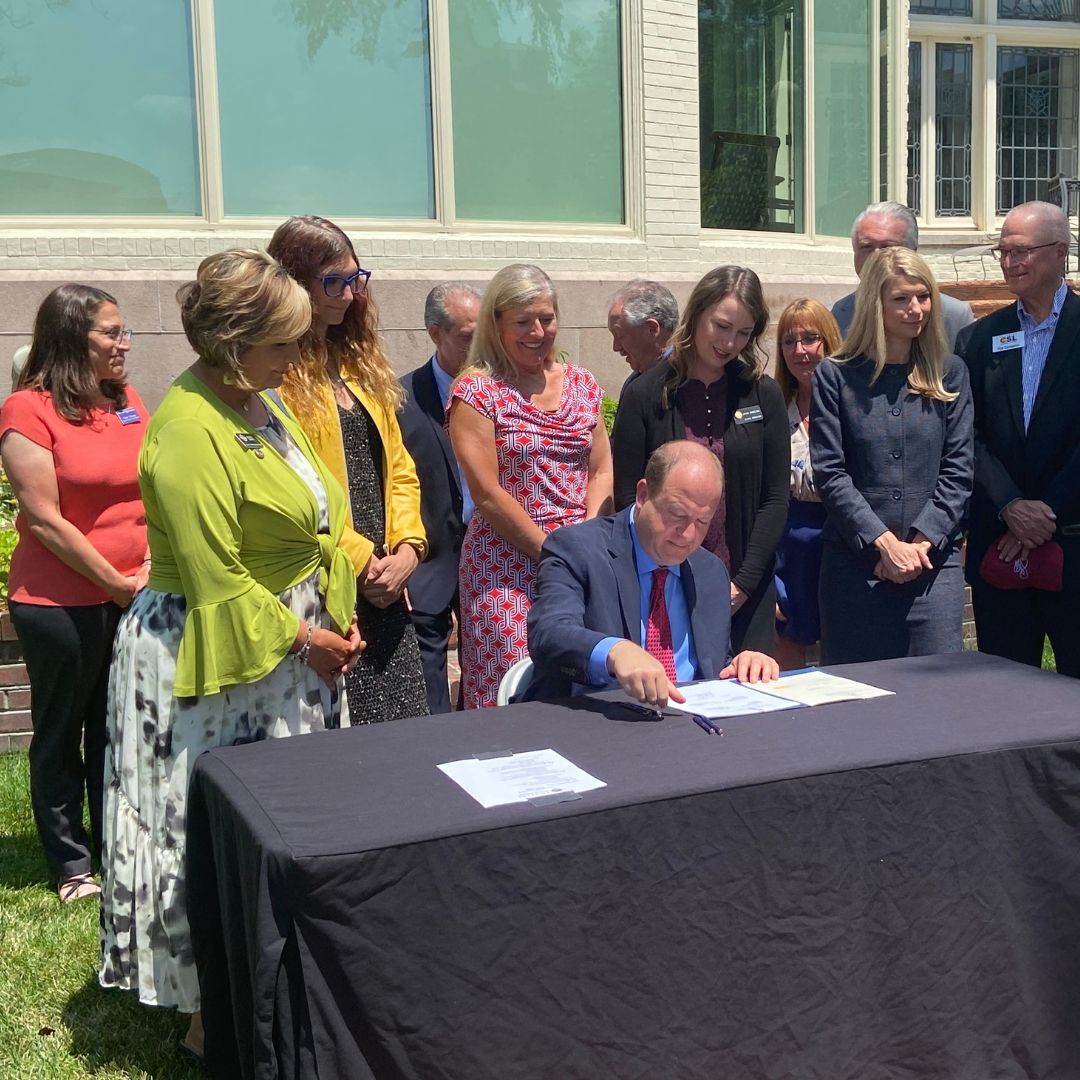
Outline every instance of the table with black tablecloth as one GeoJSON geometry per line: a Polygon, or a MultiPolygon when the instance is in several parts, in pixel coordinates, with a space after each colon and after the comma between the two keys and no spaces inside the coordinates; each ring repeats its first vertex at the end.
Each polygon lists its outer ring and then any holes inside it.
{"type": "Polygon", "coordinates": [[[833,671],[897,692],[895,696],[725,719],[723,738],[707,735],[684,716],[651,722],[602,697],[460,713],[215,750],[196,764],[189,806],[189,898],[212,1072],[218,1077],[461,1080],[928,1078],[946,1080],[1080,1077],[1080,681],[972,653],[847,666],[833,671]],[[436,765],[496,750],[523,751],[550,747],[607,784],[573,802],[483,809],[436,765]]]}

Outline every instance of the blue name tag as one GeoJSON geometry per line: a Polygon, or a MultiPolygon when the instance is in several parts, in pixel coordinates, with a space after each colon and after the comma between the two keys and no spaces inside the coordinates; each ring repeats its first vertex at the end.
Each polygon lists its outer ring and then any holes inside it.
{"type": "Polygon", "coordinates": [[[116,414],[122,425],[127,425],[142,422],[138,412],[134,407],[129,407],[121,410],[116,414]]]}

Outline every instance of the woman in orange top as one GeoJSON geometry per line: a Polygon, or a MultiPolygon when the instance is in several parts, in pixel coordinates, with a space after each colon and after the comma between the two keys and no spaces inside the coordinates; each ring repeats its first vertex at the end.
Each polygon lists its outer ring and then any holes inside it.
{"type": "Polygon", "coordinates": [[[98,895],[99,889],[91,875],[91,856],[101,854],[106,695],[113,639],[120,614],[149,575],[145,519],[137,479],[137,459],[148,415],[141,399],[125,381],[125,362],[131,339],[112,295],[88,286],[66,283],[48,295],[37,312],[30,354],[16,389],[0,410],[0,456],[20,506],[16,527],[20,536],[10,567],[10,612],[23,649],[31,686],[33,735],[30,750],[31,801],[39,835],[63,902],[98,895]],[[84,795],[89,803],[91,831],[88,837],[82,823],[84,795]]]}

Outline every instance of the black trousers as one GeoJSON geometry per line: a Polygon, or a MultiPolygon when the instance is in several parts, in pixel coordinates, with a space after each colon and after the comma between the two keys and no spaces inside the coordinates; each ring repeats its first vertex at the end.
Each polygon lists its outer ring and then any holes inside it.
{"type": "Polygon", "coordinates": [[[106,746],[105,713],[112,645],[122,609],[110,602],[99,605],[60,607],[12,602],[9,611],[22,648],[31,686],[32,741],[29,749],[31,800],[35,821],[50,869],[58,881],[91,870],[91,857],[101,855],[104,765],[106,746]],[[84,797],[88,804],[92,832],[88,837],[83,824],[84,797]]]}
{"type": "Polygon", "coordinates": [[[417,637],[429,711],[432,715],[451,712],[451,706],[448,683],[447,654],[452,628],[452,616],[458,609],[458,597],[456,593],[452,604],[439,613],[429,613],[412,610],[411,617],[417,637]]]}
{"type": "Polygon", "coordinates": [[[1077,617],[1076,594],[1047,592],[1035,589],[1001,590],[979,581],[972,585],[973,606],[979,650],[1036,667],[1041,665],[1044,637],[1048,636],[1055,655],[1058,673],[1080,678],[1080,621],[1077,617]]]}

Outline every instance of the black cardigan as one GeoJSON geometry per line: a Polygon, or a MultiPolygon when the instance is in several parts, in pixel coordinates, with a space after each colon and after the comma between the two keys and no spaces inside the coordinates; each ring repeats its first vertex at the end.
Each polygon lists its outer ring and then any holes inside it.
{"type": "MultiPolygon", "coordinates": [[[[734,361],[726,369],[727,400],[724,430],[725,466],[726,537],[731,559],[732,582],[750,596],[772,581],[774,554],[785,527],[789,495],[791,452],[787,407],[778,384],[767,375],[753,381],[738,373],[734,361]],[[763,421],[736,424],[735,411],[755,405],[761,409],[763,421]]],[[[612,435],[614,466],[614,492],[616,511],[634,502],[637,483],[653,450],[669,441],[687,438],[683,418],[677,407],[665,408],[662,404],[662,385],[673,369],[663,361],[628,385],[620,400],[612,435]]]]}

